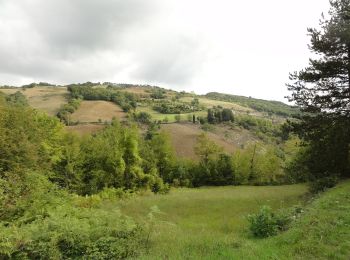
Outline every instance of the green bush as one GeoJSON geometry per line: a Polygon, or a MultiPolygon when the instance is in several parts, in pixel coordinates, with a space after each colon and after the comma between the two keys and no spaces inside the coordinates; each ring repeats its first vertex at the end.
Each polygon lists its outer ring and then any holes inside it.
{"type": "Polygon", "coordinates": [[[250,223],[250,229],[254,236],[259,237],[267,237],[272,236],[277,234],[278,230],[276,222],[274,218],[274,216],[270,207],[264,206],[263,206],[257,214],[248,215],[248,220],[250,223]]]}
{"type": "Polygon", "coordinates": [[[280,212],[277,214],[273,213],[270,207],[264,206],[260,209],[259,213],[255,214],[248,215],[248,220],[250,223],[250,230],[255,237],[263,238],[276,235],[280,231],[285,231],[288,227],[291,221],[291,217],[288,213],[284,212],[280,212]]]}
{"type": "MultiPolygon", "coordinates": [[[[18,178],[14,180],[0,179],[0,189],[1,209],[6,209],[0,212],[0,259],[123,259],[137,256],[144,245],[145,235],[141,227],[129,218],[124,216],[117,210],[104,210],[99,207],[102,201],[100,196],[81,197],[77,198],[58,188],[39,173],[29,172],[23,174],[22,178],[18,178]]],[[[105,193],[116,193],[112,195],[118,196],[120,191],[105,190],[105,193]]]]}
{"type": "Polygon", "coordinates": [[[338,178],[336,176],[332,176],[332,175],[328,177],[324,177],[311,182],[310,181],[309,188],[310,192],[313,193],[317,193],[325,191],[326,189],[334,187],[337,183],[338,182],[338,178]]]}

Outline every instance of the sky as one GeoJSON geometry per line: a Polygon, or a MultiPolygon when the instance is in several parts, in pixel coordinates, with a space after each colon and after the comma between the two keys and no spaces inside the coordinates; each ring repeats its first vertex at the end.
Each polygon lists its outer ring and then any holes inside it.
{"type": "Polygon", "coordinates": [[[177,90],[193,91],[202,94],[213,91],[283,101],[288,92],[285,85],[288,81],[289,73],[306,67],[310,56],[307,27],[317,27],[322,12],[327,13],[329,6],[329,0],[146,0],[0,0],[0,85],[21,85],[33,82],[48,82],[56,84],[65,84],[90,81],[124,83],[149,84],[177,90]]]}

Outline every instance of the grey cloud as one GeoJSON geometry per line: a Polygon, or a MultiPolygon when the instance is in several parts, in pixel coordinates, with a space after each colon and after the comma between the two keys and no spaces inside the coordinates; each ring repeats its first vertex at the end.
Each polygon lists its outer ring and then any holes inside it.
{"type": "Polygon", "coordinates": [[[192,38],[191,37],[175,33],[166,35],[162,39],[157,39],[158,43],[152,42],[144,45],[144,50],[136,56],[135,64],[138,64],[138,68],[131,74],[137,79],[168,84],[182,85],[190,82],[194,74],[200,69],[201,65],[206,59],[206,51],[201,44],[198,39],[192,38]]]}
{"type": "Polygon", "coordinates": [[[108,80],[112,78],[118,78],[119,72],[128,71],[129,79],[134,82],[139,81],[143,83],[182,84],[189,82],[200,66],[204,58],[200,43],[196,38],[166,27],[159,31],[158,25],[163,24],[164,14],[167,10],[163,0],[24,0],[0,0],[0,33],[4,40],[0,41],[0,85],[9,82],[1,82],[1,78],[18,78],[18,82],[25,78],[30,78],[38,81],[42,80],[59,83],[80,82],[88,80],[108,80]]]}
{"type": "Polygon", "coordinates": [[[26,10],[25,12],[28,20],[52,49],[59,52],[65,51],[72,55],[76,53],[78,55],[83,51],[90,51],[102,48],[110,48],[114,46],[123,39],[123,34],[141,23],[145,23],[152,17],[152,13],[155,12],[157,1],[153,0],[148,1],[136,0],[73,0],[48,1],[46,0],[37,0],[35,1],[25,1],[21,7],[26,10]]]}

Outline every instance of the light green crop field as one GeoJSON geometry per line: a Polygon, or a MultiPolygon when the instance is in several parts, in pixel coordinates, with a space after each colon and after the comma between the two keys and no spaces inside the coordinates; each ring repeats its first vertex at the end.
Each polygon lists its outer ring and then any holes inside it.
{"type": "MultiPolygon", "coordinates": [[[[169,195],[146,195],[120,202],[116,205],[123,213],[141,222],[146,219],[151,207],[157,206],[162,213],[155,214],[154,226],[150,235],[150,251],[141,258],[146,259],[233,259],[224,255],[231,256],[242,242],[250,240],[246,215],[257,212],[261,205],[268,205],[275,209],[283,208],[302,203],[307,190],[306,185],[287,185],[285,186],[275,186],[261,187],[243,186],[213,187],[193,189],[172,189],[169,195]]],[[[115,204],[111,204],[107,207],[115,208],[115,204]]]]}

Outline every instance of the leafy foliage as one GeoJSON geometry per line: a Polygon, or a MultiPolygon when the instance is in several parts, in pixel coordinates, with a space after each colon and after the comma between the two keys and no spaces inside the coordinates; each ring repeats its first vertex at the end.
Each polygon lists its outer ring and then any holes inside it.
{"type": "Polygon", "coordinates": [[[277,235],[276,234],[280,231],[286,230],[292,219],[289,215],[284,212],[281,212],[277,214],[273,213],[271,208],[267,206],[262,206],[259,212],[255,214],[248,215],[248,220],[250,223],[250,230],[254,236],[261,238],[277,235]]]}
{"type": "Polygon", "coordinates": [[[202,107],[198,104],[200,103],[190,103],[175,101],[177,102],[173,102],[166,100],[162,100],[164,101],[157,101],[153,107],[154,110],[159,112],[163,114],[173,114],[190,113],[196,111],[202,111],[202,107]]]}
{"type": "Polygon", "coordinates": [[[27,106],[28,104],[27,98],[21,93],[23,92],[18,91],[13,94],[11,94],[6,97],[6,101],[13,104],[27,106]]]}
{"type": "Polygon", "coordinates": [[[212,124],[226,122],[232,122],[234,121],[234,117],[233,113],[231,109],[227,109],[219,107],[213,107],[212,109],[208,109],[207,115],[207,119],[208,123],[212,124]]]}
{"type": "Polygon", "coordinates": [[[121,106],[125,112],[126,112],[137,107],[137,98],[134,94],[120,91],[114,87],[100,88],[95,88],[89,85],[71,85],[67,87],[71,94],[72,98],[88,100],[99,100],[110,101],[115,103],[121,106]]]}
{"type": "Polygon", "coordinates": [[[96,208],[87,208],[76,205],[73,198],[68,194],[58,189],[40,173],[26,172],[21,181],[1,180],[0,191],[1,202],[0,229],[0,258],[5,259],[60,259],[75,258],[122,259],[137,255],[143,245],[143,234],[141,228],[128,218],[124,217],[117,211],[107,211],[96,208]]]}
{"type": "Polygon", "coordinates": [[[58,113],[57,112],[57,117],[63,122],[67,125],[71,125],[72,123],[70,120],[70,115],[76,111],[79,108],[81,101],[80,99],[76,99],[74,98],[69,100],[68,104],[66,104],[62,105],[58,113]]]}
{"type": "Polygon", "coordinates": [[[292,82],[288,85],[288,89],[292,92],[290,100],[295,102],[306,112],[299,123],[293,124],[294,130],[309,147],[307,151],[307,159],[304,163],[309,173],[308,179],[316,184],[317,190],[321,189],[322,184],[327,187],[327,179],[333,186],[333,179],[340,177],[349,177],[350,164],[349,160],[350,134],[350,109],[349,105],[350,93],[350,21],[349,17],[350,11],[350,2],[346,0],[335,0],[330,2],[329,20],[323,16],[320,22],[321,30],[308,28],[311,39],[310,50],[318,56],[310,60],[310,65],[302,71],[291,74],[290,78],[292,82]]]}

